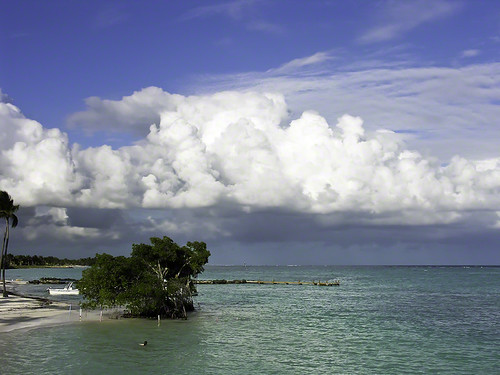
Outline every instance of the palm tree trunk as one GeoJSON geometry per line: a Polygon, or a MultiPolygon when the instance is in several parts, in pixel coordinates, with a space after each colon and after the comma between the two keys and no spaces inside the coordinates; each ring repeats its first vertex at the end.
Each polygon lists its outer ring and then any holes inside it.
{"type": "Polygon", "coordinates": [[[3,244],[2,248],[1,265],[2,276],[3,284],[3,297],[8,297],[8,293],[6,289],[5,271],[6,267],[6,261],[7,251],[9,239],[9,220],[10,219],[6,218],[6,227],[5,231],[3,244]]]}
{"type": "Polygon", "coordinates": [[[3,255],[5,247],[6,235],[7,234],[5,230],[3,239],[2,248],[0,254],[0,274],[3,267],[3,255]]]}

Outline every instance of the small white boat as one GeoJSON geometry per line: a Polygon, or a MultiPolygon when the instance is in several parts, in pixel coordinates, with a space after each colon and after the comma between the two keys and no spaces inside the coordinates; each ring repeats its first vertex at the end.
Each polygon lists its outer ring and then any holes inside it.
{"type": "Polygon", "coordinates": [[[6,283],[10,284],[19,285],[23,285],[28,284],[28,281],[23,280],[19,279],[15,279],[10,280],[6,280],[6,283]]]}
{"type": "Polygon", "coordinates": [[[64,288],[48,288],[47,291],[48,291],[50,295],[78,295],[80,290],[73,288],[73,282],[69,282],[64,288]]]}

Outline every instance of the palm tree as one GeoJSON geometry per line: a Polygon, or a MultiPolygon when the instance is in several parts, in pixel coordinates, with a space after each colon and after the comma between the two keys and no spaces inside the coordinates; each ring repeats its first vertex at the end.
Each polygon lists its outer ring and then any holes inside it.
{"type": "Polygon", "coordinates": [[[0,262],[2,274],[3,284],[3,297],[9,297],[6,288],[5,275],[6,263],[6,259],[8,247],[9,239],[9,229],[10,225],[14,228],[18,223],[18,218],[14,213],[19,209],[19,205],[14,205],[14,202],[10,195],[5,191],[0,191],[0,218],[5,218],[6,222],[6,226],[4,236],[2,248],[2,252],[0,254],[0,262]],[[9,222],[12,218],[12,223],[9,222]]]}

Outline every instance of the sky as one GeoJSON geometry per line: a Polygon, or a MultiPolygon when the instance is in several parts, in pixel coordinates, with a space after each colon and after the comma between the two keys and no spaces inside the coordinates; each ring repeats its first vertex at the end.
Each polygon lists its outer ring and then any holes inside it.
{"type": "Polygon", "coordinates": [[[15,254],[36,254],[78,258],[103,252],[128,256],[132,243],[147,242],[150,237],[169,236],[179,243],[205,241],[212,253],[210,264],[304,265],[435,264],[500,264],[500,2],[492,0],[336,1],[261,0],[197,1],[20,1],[0,2],[0,189],[8,191],[19,205],[20,225],[11,232],[10,251],[15,254]]]}

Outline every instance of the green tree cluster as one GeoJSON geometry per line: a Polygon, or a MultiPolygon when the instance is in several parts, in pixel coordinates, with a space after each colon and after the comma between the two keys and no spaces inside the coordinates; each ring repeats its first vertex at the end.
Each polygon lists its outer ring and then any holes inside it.
{"type": "Polygon", "coordinates": [[[9,226],[16,227],[18,223],[18,219],[15,213],[19,208],[19,205],[14,205],[14,202],[10,195],[5,191],[0,191],[0,218],[4,218],[6,226],[3,239],[2,250],[0,254],[0,267],[2,274],[3,293],[3,297],[7,297],[8,293],[6,289],[5,275],[6,265],[6,260],[8,248],[9,240],[9,226]]]}
{"type": "Polygon", "coordinates": [[[180,246],[168,237],[159,238],[153,237],[150,244],[133,244],[131,257],[120,256],[116,257],[108,254],[96,254],[95,264],[83,271],[82,278],[78,283],[78,287],[85,300],[84,307],[94,308],[123,306],[129,310],[133,316],[148,317],[154,317],[158,315],[169,318],[187,318],[187,312],[194,309],[192,297],[196,293],[195,285],[191,280],[204,270],[204,266],[208,261],[210,253],[204,242],[189,242],[184,246],[180,246]]]}
{"type": "Polygon", "coordinates": [[[83,266],[90,266],[95,263],[95,258],[91,257],[76,259],[60,258],[52,256],[28,255],[20,255],[8,254],[6,257],[6,268],[29,267],[59,266],[70,266],[74,265],[83,266]]]}

